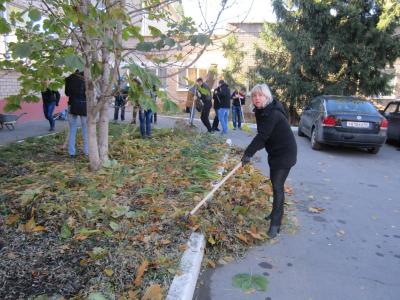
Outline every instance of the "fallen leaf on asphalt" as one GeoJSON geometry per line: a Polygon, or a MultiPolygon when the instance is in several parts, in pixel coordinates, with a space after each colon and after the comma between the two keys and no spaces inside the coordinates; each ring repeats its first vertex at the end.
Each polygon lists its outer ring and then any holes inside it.
{"type": "Polygon", "coordinates": [[[239,288],[246,293],[250,293],[256,291],[266,291],[267,289],[268,281],[266,277],[259,275],[255,275],[244,273],[239,273],[241,274],[237,274],[232,278],[232,282],[233,286],[239,288]]]}
{"type": "Polygon", "coordinates": [[[308,210],[309,212],[314,213],[320,213],[324,211],[325,210],[324,208],[316,207],[309,207],[308,210]]]}
{"type": "Polygon", "coordinates": [[[345,235],[345,231],[344,230],[340,230],[335,234],[340,237],[341,236],[345,235]]]}
{"type": "Polygon", "coordinates": [[[135,286],[140,286],[141,284],[142,278],[145,272],[146,271],[149,264],[147,260],[145,259],[139,267],[136,273],[136,276],[134,282],[135,286]]]}

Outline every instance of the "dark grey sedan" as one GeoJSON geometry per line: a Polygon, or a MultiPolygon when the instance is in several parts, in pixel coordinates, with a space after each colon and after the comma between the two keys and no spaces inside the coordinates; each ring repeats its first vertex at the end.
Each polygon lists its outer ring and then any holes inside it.
{"type": "Polygon", "coordinates": [[[386,107],[382,112],[382,114],[388,121],[387,139],[396,142],[400,144],[400,100],[396,100],[398,101],[393,101],[388,103],[386,107]]]}
{"type": "Polygon", "coordinates": [[[298,130],[298,136],[309,136],[311,140],[311,147],[316,150],[321,149],[323,144],[365,148],[371,153],[375,154],[379,152],[380,147],[385,143],[387,135],[388,122],[370,102],[361,98],[346,96],[340,96],[325,95],[314,98],[311,102],[304,110],[301,115],[298,130]]]}

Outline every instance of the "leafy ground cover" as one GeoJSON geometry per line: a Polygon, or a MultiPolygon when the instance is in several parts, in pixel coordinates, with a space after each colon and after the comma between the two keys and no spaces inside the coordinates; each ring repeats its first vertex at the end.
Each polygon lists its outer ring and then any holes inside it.
{"type": "Polygon", "coordinates": [[[34,138],[2,148],[0,155],[0,299],[162,299],[178,269],[179,260],[186,247],[186,241],[193,230],[203,231],[207,239],[206,258],[203,265],[210,267],[228,262],[242,255],[248,247],[265,241],[267,225],[263,218],[270,209],[269,199],[271,191],[269,180],[250,166],[243,168],[221,189],[209,205],[187,221],[182,218],[212,188],[211,183],[218,179],[217,171],[224,153],[229,153],[229,158],[224,166],[228,170],[239,161],[239,150],[227,148],[221,138],[207,134],[200,134],[181,124],[173,129],[161,129],[155,131],[152,139],[143,140],[135,128],[128,125],[112,124],[110,130],[110,163],[98,173],[90,173],[85,158],[70,159],[61,148],[65,137],[61,134],[42,138],[34,138]]]}

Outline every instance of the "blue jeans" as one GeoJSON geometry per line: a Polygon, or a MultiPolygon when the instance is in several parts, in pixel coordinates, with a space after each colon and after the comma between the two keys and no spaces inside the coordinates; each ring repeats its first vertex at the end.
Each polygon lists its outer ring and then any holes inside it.
{"type": "Polygon", "coordinates": [[[43,103],[43,110],[45,118],[49,121],[50,125],[50,129],[54,129],[55,125],[55,122],[53,117],[54,109],[55,111],[56,102],[52,102],[48,103],[43,103]]]}
{"type": "Polygon", "coordinates": [[[144,110],[140,109],[139,112],[140,130],[142,138],[143,137],[147,136],[151,136],[151,125],[152,115],[152,111],[151,109],[147,110],[144,110]]]}
{"type": "Polygon", "coordinates": [[[232,108],[232,117],[233,127],[236,128],[236,127],[241,128],[241,108],[242,107],[233,105],[232,108]],[[239,126],[236,126],[237,125],[239,126]]]}
{"type": "Polygon", "coordinates": [[[218,115],[219,121],[221,124],[222,128],[222,132],[223,134],[227,134],[228,130],[228,124],[229,108],[219,108],[218,111],[218,115]]]}
{"type": "Polygon", "coordinates": [[[76,139],[77,127],[77,120],[79,116],[81,121],[82,133],[84,150],[84,154],[88,156],[88,146],[87,125],[87,117],[85,116],[80,116],[72,114],[69,114],[68,118],[70,130],[69,137],[68,147],[68,151],[69,155],[76,155],[75,143],[76,139]]]}

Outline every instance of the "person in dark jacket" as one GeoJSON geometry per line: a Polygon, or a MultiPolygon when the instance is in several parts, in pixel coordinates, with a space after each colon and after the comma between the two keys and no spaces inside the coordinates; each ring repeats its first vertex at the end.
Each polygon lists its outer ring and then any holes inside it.
{"type": "Polygon", "coordinates": [[[127,101],[128,92],[128,88],[127,84],[124,83],[122,78],[118,78],[118,84],[115,92],[114,111],[114,122],[118,121],[119,111],[121,108],[121,112],[120,114],[121,118],[121,122],[125,120],[125,108],[127,101]]]}
{"type": "Polygon", "coordinates": [[[86,97],[85,90],[84,73],[77,70],[75,72],[65,79],[65,93],[69,98],[68,102],[69,110],[69,114],[68,118],[70,130],[69,136],[68,147],[68,152],[71,157],[75,157],[76,153],[75,144],[77,128],[77,120],[80,116],[81,123],[83,140],[84,149],[84,153],[87,157],[88,153],[88,147],[87,124],[87,116],[86,97]]]}
{"type": "Polygon", "coordinates": [[[219,83],[219,87],[217,90],[216,96],[219,98],[220,102],[220,106],[218,110],[218,117],[220,124],[221,122],[222,130],[222,134],[227,134],[228,130],[228,121],[230,105],[230,101],[231,95],[230,90],[228,86],[224,81],[225,80],[220,80],[219,83]]]}
{"type": "Polygon", "coordinates": [[[241,106],[241,96],[238,90],[236,89],[233,93],[231,97],[232,101],[232,117],[233,129],[236,130],[236,128],[241,129],[241,119],[242,115],[241,106]]]}
{"type": "Polygon", "coordinates": [[[218,127],[219,123],[218,114],[218,110],[220,107],[220,101],[217,94],[218,94],[219,88],[215,88],[213,94],[213,106],[215,113],[215,115],[212,126],[212,131],[220,131],[218,127]]]}
{"type": "Polygon", "coordinates": [[[203,107],[201,111],[201,120],[208,132],[212,133],[212,128],[209,120],[209,116],[212,105],[212,101],[211,92],[207,84],[208,83],[203,82],[203,78],[198,78],[196,81],[197,86],[196,91],[197,89],[197,95],[196,95],[203,103],[203,107]]]}
{"type": "Polygon", "coordinates": [[[279,233],[284,211],[284,184],[291,168],[296,164],[297,156],[297,146],[285,112],[281,103],[273,99],[270,90],[266,84],[258,84],[251,91],[252,102],[255,107],[255,114],[257,126],[257,134],[245,151],[241,161],[243,165],[250,162],[250,158],[260,149],[265,148],[268,154],[268,162],[270,169],[270,175],[273,191],[273,208],[271,214],[265,218],[271,221],[268,236],[273,239],[279,233]]]}
{"type": "MultiPolygon", "coordinates": [[[[60,93],[57,91],[50,90],[50,88],[45,89],[47,90],[41,92],[43,103],[43,111],[46,119],[49,121],[50,127],[49,131],[54,131],[55,125],[55,121],[53,115],[55,108],[58,104],[60,100],[60,93]]],[[[46,82],[46,86],[48,86],[48,82],[46,82]]]]}

